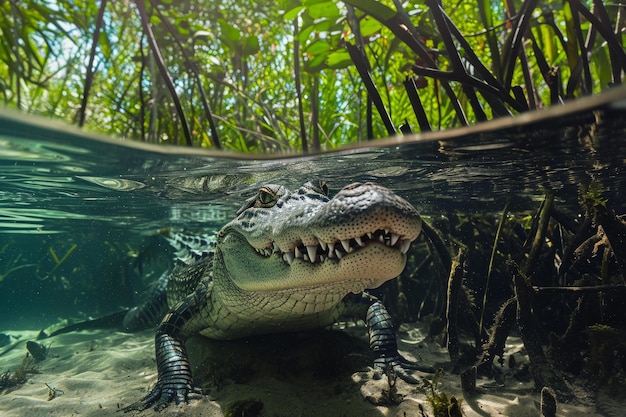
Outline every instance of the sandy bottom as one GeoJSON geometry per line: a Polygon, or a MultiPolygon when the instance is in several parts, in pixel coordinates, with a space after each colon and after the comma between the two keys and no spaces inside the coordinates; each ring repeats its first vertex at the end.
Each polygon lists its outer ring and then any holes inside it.
{"type": "MultiPolygon", "coordinates": [[[[286,417],[309,416],[365,417],[374,416],[422,416],[420,406],[428,417],[434,414],[426,399],[428,389],[397,380],[395,404],[375,405],[371,403],[390,387],[385,377],[379,380],[368,365],[371,359],[365,339],[367,330],[357,326],[347,330],[323,331],[305,335],[281,335],[234,342],[216,342],[198,339],[190,340],[188,347],[195,377],[207,394],[203,398],[179,407],[172,405],[159,412],[152,410],[125,414],[119,410],[141,398],[156,380],[153,347],[153,331],[131,334],[102,330],[77,332],[55,336],[42,342],[51,345],[48,357],[37,364],[39,373],[30,374],[26,383],[0,395],[0,416],[64,416],[167,416],[172,415],[199,416],[245,416],[286,417]],[[49,390],[45,384],[63,391],[49,401],[49,390]]],[[[530,382],[521,382],[509,375],[499,384],[492,380],[479,380],[479,393],[469,395],[462,392],[458,375],[450,374],[448,353],[416,325],[402,325],[399,334],[399,348],[405,356],[444,370],[438,389],[463,401],[460,405],[465,416],[539,416],[539,395],[533,391],[530,382]]],[[[598,408],[586,393],[579,392],[577,404],[558,404],[558,416],[622,415],[598,408]]],[[[17,346],[0,356],[0,373],[17,368],[26,354],[25,341],[34,339],[37,332],[8,332],[20,337],[17,346]]],[[[515,356],[518,364],[526,360],[521,345],[511,338],[507,354],[515,356]]],[[[429,381],[433,375],[417,373],[429,381]]],[[[623,406],[617,405],[613,409],[624,410],[623,406]]]]}

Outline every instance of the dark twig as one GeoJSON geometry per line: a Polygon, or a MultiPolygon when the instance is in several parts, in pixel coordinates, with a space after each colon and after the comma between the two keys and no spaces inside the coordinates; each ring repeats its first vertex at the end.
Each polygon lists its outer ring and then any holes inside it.
{"type": "Polygon", "coordinates": [[[626,71],[626,53],[617,36],[615,36],[609,23],[608,14],[600,1],[594,1],[594,8],[597,8],[597,12],[602,16],[602,21],[592,13],[578,0],[568,0],[572,8],[572,11],[581,13],[598,31],[607,43],[609,50],[613,71],[614,84],[621,84],[621,71],[626,71]]]}
{"type": "MultiPolygon", "coordinates": [[[[426,63],[430,68],[437,69],[437,64],[431,56],[429,50],[419,38],[417,30],[411,22],[407,13],[400,8],[400,4],[396,1],[397,12],[380,5],[381,7],[394,14],[390,17],[384,16],[380,13],[373,13],[373,10],[367,10],[359,0],[346,0],[345,2],[368,13],[378,20],[393,32],[396,37],[402,41],[426,63]]],[[[461,125],[468,125],[466,116],[454,91],[448,82],[440,79],[442,88],[445,90],[455,111],[458,120],[461,125]]]]}
{"type": "Polygon", "coordinates": [[[471,85],[481,92],[491,107],[496,115],[503,116],[510,115],[510,113],[504,105],[503,101],[508,103],[512,107],[518,111],[523,111],[523,107],[507,92],[493,75],[489,69],[484,66],[460,31],[444,11],[438,3],[428,0],[427,2],[434,16],[447,49],[451,62],[455,79],[462,83],[465,91],[467,86],[471,85]],[[458,40],[461,49],[464,51],[464,60],[470,63],[476,72],[482,79],[472,75],[467,72],[455,45],[453,41],[452,36],[458,40]]]}
{"type": "Polygon", "coordinates": [[[298,104],[298,109],[300,133],[302,150],[304,153],[308,153],[308,147],[306,131],[306,124],[304,118],[302,95],[300,59],[300,43],[298,39],[299,30],[298,21],[299,17],[295,17],[293,25],[294,25],[294,72],[296,93],[298,104]]]}
{"type": "Polygon", "coordinates": [[[197,66],[192,59],[187,50],[181,43],[174,27],[153,2],[153,0],[150,0],[151,6],[157,13],[163,24],[171,34],[174,41],[179,48],[186,62],[187,67],[191,71],[192,75],[196,81],[200,95],[201,102],[203,106],[206,118],[209,124],[212,142],[216,149],[221,149],[221,144],[210,105],[207,99],[203,84],[199,74],[197,66]]]}
{"type": "Polygon", "coordinates": [[[93,67],[100,33],[103,23],[103,17],[107,2],[107,0],[102,0],[100,5],[92,38],[92,42],[89,59],[86,71],[85,81],[79,114],[78,127],[83,127],[86,115],[86,108],[95,70],[93,67]]]}
{"type": "Polygon", "coordinates": [[[534,10],[539,0],[526,0],[523,4],[515,19],[514,25],[509,37],[505,43],[503,54],[503,80],[504,88],[508,89],[511,85],[516,61],[518,56],[520,56],[520,50],[522,46],[523,37],[528,29],[532,15],[532,10],[534,10]]]}
{"type": "MultiPolygon", "coordinates": [[[[365,50],[365,42],[361,34],[359,18],[357,16],[352,5],[346,3],[347,16],[347,20],[351,30],[354,34],[356,42],[356,46],[360,48],[362,51],[365,50]]],[[[373,120],[373,102],[369,93],[366,88],[366,138],[369,140],[374,139],[373,120]]],[[[366,60],[368,71],[372,71],[368,61],[366,60]]]]}
{"type": "Polygon", "coordinates": [[[418,93],[414,77],[407,77],[404,82],[405,89],[410,101],[418,122],[421,131],[424,132],[430,131],[432,130],[421,101],[418,93]]]}
{"type": "Polygon", "coordinates": [[[351,43],[346,43],[346,47],[354,64],[358,71],[373,102],[377,109],[389,136],[394,136],[396,132],[392,122],[385,108],[381,97],[371,77],[371,74],[366,63],[366,59],[360,49],[351,43]]]}
{"type": "Polygon", "coordinates": [[[171,77],[161,54],[149,21],[149,17],[143,0],[139,0],[135,1],[141,20],[142,26],[147,37],[149,45],[154,57],[161,76],[170,94],[180,120],[187,146],[193,146],[190,130],[182,106],[171,77]]]}
{"type": "Polygon", "coordinates": [[[18,37],[21,27],[22,19],[18,16],[19,8],[18,10],[17,0],[11,0],[10,3],[14,27],[12,31],[13,37],[13,43],[12,47],[15,60],[15,68],[14,72],[16,80],[15,79],[16,97],[16,108],[21,110],[21,89],[22,67],[21,57],[19,49],[20,43],[18,37]]]}

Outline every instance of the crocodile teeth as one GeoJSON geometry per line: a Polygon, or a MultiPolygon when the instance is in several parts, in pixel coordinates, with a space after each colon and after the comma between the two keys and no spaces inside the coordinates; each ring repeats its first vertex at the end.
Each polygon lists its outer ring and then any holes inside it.
{"type": "Polygon", "coordinates": [[[400,251],[402,254],[406,254],[407,253],[411,243],[411,241],[407,239],[405,239],[401,241],[400,251]]]}
{"type": "Polygon", "coordinates": [[[306,248],[308,256],[311,262],[312,263],[314,263],[316,261],[317,255],[318,245],[307,245],[306,248]]]}
{"type": "Polygon", "coordinates": [[[347,239],[339,239],[333,242],[325,242],[318,239],[316,243],[306,245],[301,242],[295,244],[290,252],[282,252],[276,242],[273,242],[272,246],[261,249],[255,249],[259,254],[269,257],[275,252],[284,259],[290,266],[296,258],[314,264],[321,263],[329,259],[341,259],[345,256],[371,243],[380,243],[390,248],[394,248],[404,254],[406,254],[410,248],[411,240],[407,239],[403,239],[401,235],[393,233],[390,229],[380,229],[373,232],[368,232],[362,235],[347,239]]]}
{"type": "Polygon", "coordinates": [[[283,253],[283,260],[289,264],[290,265],[291,265],[294,259],[294,254],[293,252],[283,253]]]}
{"type": "Polygon", "coordinates": [[[331,254],[334,252],[335,243],[333,241],[332,243],[328,243],[328,253],[331,254]]]}

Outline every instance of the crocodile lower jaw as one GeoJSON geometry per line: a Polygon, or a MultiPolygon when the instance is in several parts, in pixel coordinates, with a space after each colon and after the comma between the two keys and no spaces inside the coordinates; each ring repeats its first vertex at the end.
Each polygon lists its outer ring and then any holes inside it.
{"type": "MultiPolygon", "coordinates": [[[[366,245],[344,255],[341,259],[327,259],[323,262],[312,263],[302,258],[295,258],[282,278],[278,280],[252,280],[236,283],[244,291],[276,291],[302,288],[321,287],[341,282],[359,282],[365,280],[372,283],[371,288],[375,288],[387,281],[400,275],[406,265],[406,256],[399,248],[378,242],[370,242],[366,245]]],[[[346,292],[357,292],[363,289],[350,289],[346,292]]],[[[281,255],[276,253],[270,257],[275,259],[281,255]]]]}

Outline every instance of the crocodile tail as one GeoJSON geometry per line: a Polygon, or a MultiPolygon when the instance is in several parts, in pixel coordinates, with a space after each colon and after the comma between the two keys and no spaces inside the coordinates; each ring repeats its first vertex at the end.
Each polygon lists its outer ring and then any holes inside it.
{"type": "Polygon", "coordinates": [[[195,291],[199,283],[204,279],[212,279],[213,252],[210,252],[203,258],[191,265],[177,264],[169,274],[169,279],[167,285],[167,302],[171,310],[175,305],[181,301],[187,296],[195,291]]]}
{"type": "Polygon", "coordinates": [[[179,232],[174,232],[168,231],[168,233],[163,235],[164,237],[174,249],[177,263],[181,263],[185,265],[193,265],[213,253],[215,246],[215,234],[189,235],[179,232]]]}
{"type": "Polygon", "coordinates": [[[138,306],[134,307],[128,311],[123,320],[122,327],[125,332],[134,332],[156,326],[167,311],[168,307],[166,290],[168,285],[169,271],[165,271],[155,283],[155,284],[149,291],[145,302],[138,306]]]}

